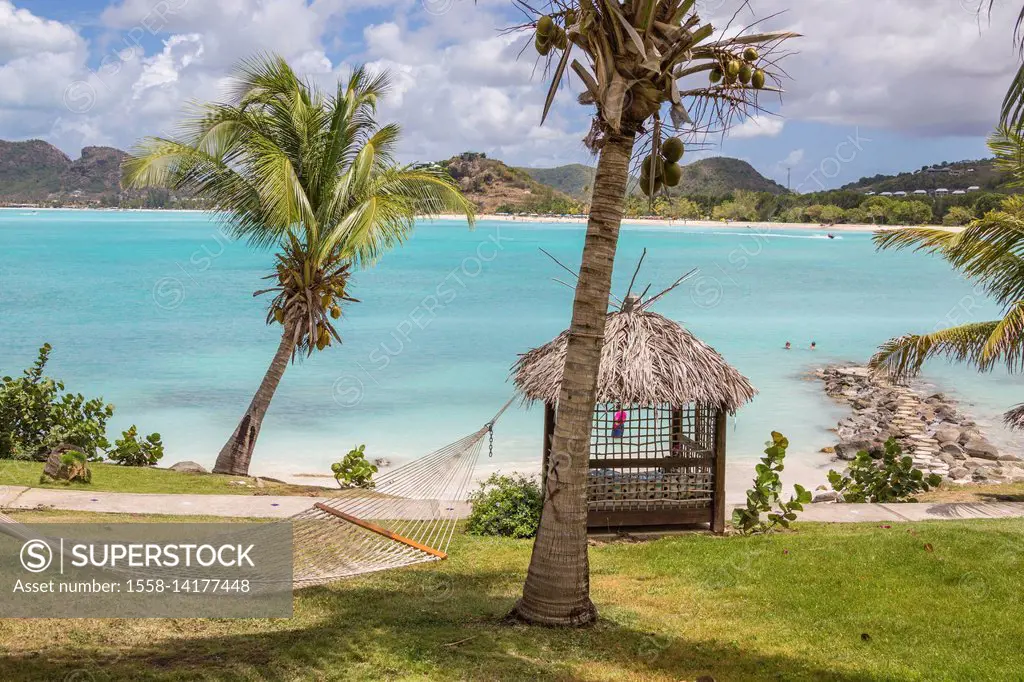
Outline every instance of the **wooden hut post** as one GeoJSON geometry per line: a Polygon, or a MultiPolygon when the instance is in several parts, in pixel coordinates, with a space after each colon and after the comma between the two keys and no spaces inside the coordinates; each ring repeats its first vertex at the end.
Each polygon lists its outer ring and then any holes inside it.
{"type": "Polygon", "coordinates": [[[711,530],[717,534],[723,534],[725,530],[725,491],[727,412],[719,406],[715,411],[714,462],[713,476],[714,491],[711,530]]]}
{"type": "Polygon", "coordinates": [[[550,402],[545,402],[544,415],[544,432],[542,446],[542,490],[546,490],[546,479],[549,459],[555,427],[555,405],[550,402]]]}

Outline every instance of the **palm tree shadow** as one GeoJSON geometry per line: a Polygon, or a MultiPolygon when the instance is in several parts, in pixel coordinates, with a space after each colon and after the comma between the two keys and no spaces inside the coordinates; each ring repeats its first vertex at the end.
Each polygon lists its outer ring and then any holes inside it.
{"type": "Polygon", "coordinates": [[[511,624],[504,618],[513,604],[507,588],[522,578],[507,571],[458,573],[418,570],[399,578],[367,579],[297,592],[298,611],[294,621],[246,621],[238,627],[248,632],[223,634],[222,622],[177,620],[166,638],[83,661],[77,647],[57,644],[33,655],[0,659],[0,677],[10,680],[33,679],[141,680],[186,679],[387,679],[411,677],[469,680],[574,680],[573,664],[600,669],[617,678],[639,673],[686,680],[712,674],[717,680],[744,679],[831,680],[841,682],[879,682],[884,678],[817,668],[796,657],[749,652],[729,643],[670,637],[604,620],[586,629],[567,630],[511,624]],[[190,623],[213,634],[190,636],[190,623]]]}

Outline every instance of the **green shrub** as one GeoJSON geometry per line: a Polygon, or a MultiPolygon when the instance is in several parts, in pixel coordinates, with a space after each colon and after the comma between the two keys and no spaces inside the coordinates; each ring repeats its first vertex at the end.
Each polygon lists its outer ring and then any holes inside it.
{"type": "Polygon", "coordinates": [[[342,460],[331,465],[331,469],[340,487],[345,488],[373,488],[375,484],[372,480],[373,475],[377,473],[378,467],[368,462],[365,457],[365,444],[353,449],[342,460]]]}
{"type": "Polygon", "coordinates": [[[159,433],[150,434],[140,441],[136,425],[132,425],[129,429],[122,433],[122,438],[115,440],[114,448],[107,452],[107,458],[120,465],[141,467],[154,465],[163,457],[164,449],[159,433]]]}
{"type": "Polygon", "coordinates": [[[488,479],[480,484],[480,488],[469,496],[472,510],[468,520],[467,532],[473,535],[518,538],[529,538],[535,536],[539,525],[543,501],[543,497],[540,485],[535,478],[529,478],[519,474],[508,475],[492,474],[488,479]]]}
{"type": "Polygon", "coordinates": [[[835,491],[843,495],[844,502],[876,502],[880,503],[901,502],[916,502],[915,494],[927,491],[941,482],[941,477],[935,474],[925,476],[922,471],[913,467],[912,457],[902,455],[902,451],[895,439],[891,438],[886,443],[882,459],[877,463],[866,450],[859,452],[848,468],[848,476],[830,469],[828,476],[829,481],[835,491]]]}
{"type": "Polygon", "coordinates": [[[101,398],[87,399],[81,394],[66,393],[63,382],[43,375],[52,346],[44,344],[35,363],[18,378],[4,377],[0,380],[0,458],[45,459],[47,453],[58,445],[66,443],[74,445],[91,460],[100,459],[109,442],[105,435],[106,422],[113,415],[114,407],[104,403],[101,398]]]}
{"type": "Polygon", "coordinates": [[[944,226],[962,226],[967,224],[974,219],[974,212],[968,208],[960,206],[952,206],[945,215],[942,222],[944,226]]]}
{"type": "Polygon", "coordinates": [[[791,521],[795,520],[798,512],[803,510],[803,505],[811,502],[812,494],[797,483],[794,488],[796,495],[787,502],[781,502],[782,484],[779,475],[784,469],[784,460],[789,443],[783,435],[777,432],[771,432],[772,440],[766,443],[765,456],[756,467],[757,476],[754,480],[754,487],[746,492],[746,506],[735,510],[732,519],[733,526],[744,535],[770,533],[777,526],[788,528],[791,521]],[[762,514],[766,515],[767,521],[762,520],[762,514]]]}

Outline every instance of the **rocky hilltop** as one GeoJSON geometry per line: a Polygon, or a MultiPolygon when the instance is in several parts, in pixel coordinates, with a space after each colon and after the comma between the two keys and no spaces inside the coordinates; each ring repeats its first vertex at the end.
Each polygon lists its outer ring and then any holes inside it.
{"type": "Polygon", "coordinates": [[[885,441],[892,436],[900,443],[904,453],[913,457],[915,467],[926,473],[936,473],[948,480],[959,483],[999,483],[1024,481],[1024,461],[1016,454],[1002,453],[985,436],[977,423],[959,410],[957,402],[942,394],[927,394],[874,375],[864,366],[833,366],[818,370],[816,374],[824,383],[826,393],[834,399],[851,407],[852,415],[840,421],[835,431],[840,441],[834,448],[836,458],[850,462],[860,450],[880,456],[885,441]]]}

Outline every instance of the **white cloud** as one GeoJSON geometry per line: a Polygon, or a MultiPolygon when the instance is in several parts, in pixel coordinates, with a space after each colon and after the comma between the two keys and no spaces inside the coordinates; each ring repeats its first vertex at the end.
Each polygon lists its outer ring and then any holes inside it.
{"type": "Polygon", "coordinates": [[[759,137],[774,137],[779,135],[783,130],[786,122],[780,118],[766,115],[749,117],[729,131],[729,137],[733,139],[745,139],[759,137]]]}
{"type": "MultiPolygon", "coordinates": [[[[1012,47],[1012,27],[1020,5],[996,2],[991,22],[977,16],[978,1],[937,3],[932,0],[905,0],[897,3],[880,0],[802,0],[798,5],[789,0],[763,0],[755,6],[759,17],[780,13],[757,30],[791,29],[803,35],[787,46],[795,52],[782,63],[793,79],[784,83],[786,94],[780,110],[791,120],[798,119],[848,126],[878,127],[923,136],[984,135],[992,128],[1002,95],[1019,63],[1012,47]]],[[[715,15],[720,21],[736,8],[737,0],[731,0],[715,15]]]]}
{"type": "Polygon", "coordinates": [[[778,165],[784,168],[790,167],[794,167],[801,163],[805,156],[805,150],[801,148],[791,151],[786,158],[780,161],[778,165]]]}
{"type": "Polygon", "coordinates": [[[0,42],[0,62],[37,55],[39,52],[52,54],[77,52],[84,46],[84,42],[74,29],[62,23],[41,18],[24,9],[18,9],[8,0],[0,0],[0,34],[3,38],[0,42]]]}

